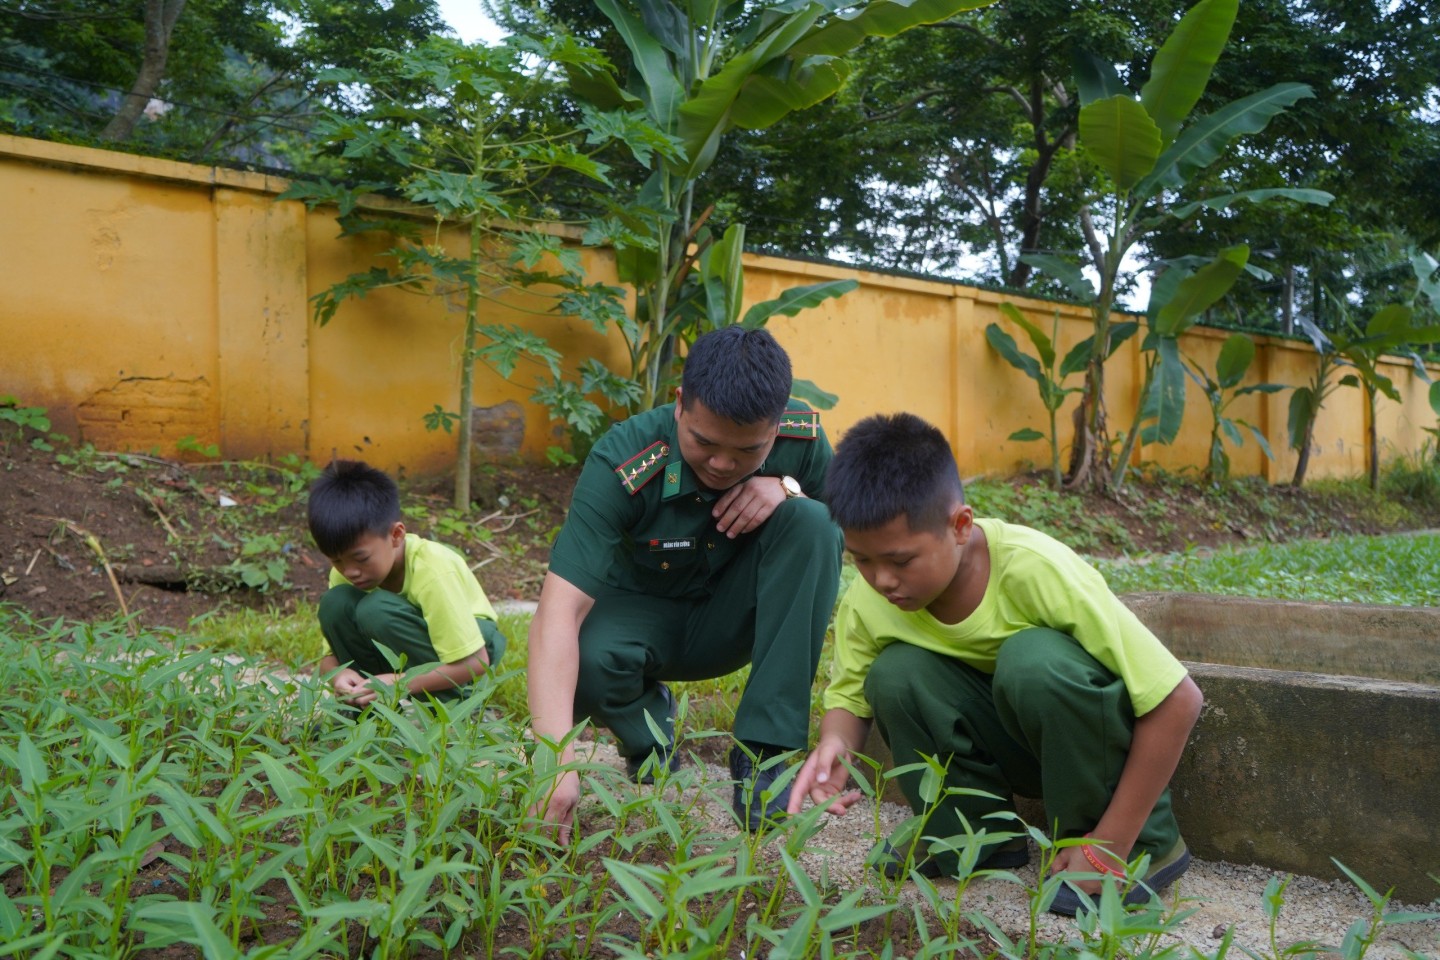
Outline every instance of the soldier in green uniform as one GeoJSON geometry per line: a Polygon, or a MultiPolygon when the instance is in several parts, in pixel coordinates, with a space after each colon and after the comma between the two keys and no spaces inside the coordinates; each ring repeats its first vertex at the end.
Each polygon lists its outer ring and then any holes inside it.
{"type": "MultiPolygon", "coordinates": [[[[768,332],[734,326],[699,337],[688,354],[677,401],[618,423],[596,444],[583,466],[566,522],[557,537],[530,632],[529,701],[535,733],[558,743],[584,716],[614,732],[631,774],[648,780],[657,764],[677,765],[673,744],[674,699],[664,681],[716,678],[750,664],[750,678],[738,705],[730,760],[736,815],[751,831],[786,810],[788,792],[763,800],[781,768],[764,758],[807,745],[811,685],[838,587],[842,539],[819,499],[832,450],[815,414],[792,403],[790,358],[768,332]]],[[[578,775],[569,771],[555,784],[541,812],[568,837],[580,791],[578,775]]],[[[568,747],[560,762],[574,758],[568,747]]]]}

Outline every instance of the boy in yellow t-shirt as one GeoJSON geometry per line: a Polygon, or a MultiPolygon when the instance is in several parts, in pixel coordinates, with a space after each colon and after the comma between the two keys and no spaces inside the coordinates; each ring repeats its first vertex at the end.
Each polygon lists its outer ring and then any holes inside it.
{"type": "Polygon", "coordinates": [[[334,674],[330,682],[337,696],[351,706],[364,707],[380,696],[375,680],[391,686],[401,681],[379,649],[382,645],[403,658],[406,669],[435,662],[440,665],[424,672],[411,672],[405,680],[406,693],[445,699],[462,697],[468,684],[498,663],[507,642],[495,623],[496,613],[461,554],[446,546],[405,532],[396,483],[382,471],[356,461],[333,461],[311,487],[308,509],[310,530],[317,545],[331,562],[330,588],[320,599],[318,617],[331,653],[321,660],[321,671],[334,674]]]}
{"type": "MultiPolygon", "coordinates": [[[[927,835],[942,838],[964,833],[960,817],[980,832],[986,816],[1013,809],[1011,794],[1043,797],[1047,819],[1061,838],[1088,837],[1092,842],[1061,849],[1051,870],[1095,874],[1123,871],[1125,863],[1148,852],[1152,866],[1125,899],[1141,903],[1183,873],[1191,860],[1172,813],[1168,784],[1202,705],[1202,695],[1180,663],[1110,591],[1098,572],[1058,541],[1029,528],[972,516],[949,445],[941,432],[911,414],[862,419],[841,440],[826,478],[827,504],[861,576],[843,596],[836,616],[834,661],[818,743],[794,781],[789,812],[797,813],[805,797],[839,815],[860,796],[847,787],[845,759],[861,750],[873,721],[900,767],[930,755],[947,765],[945,787],[986,791],[944,794],[927,823],[927,835]]],[[[1072,916],[1099,887],[1099,877],[1060,887],[1049,909],[1072,916]]],[[[979,868],[1017,867],[1029,860],[1024,841],[986,845],[979,868]]],[[[918,857],[916,869],[928,876],[953,875],[959,866],[955,852],[939,849],[918,857]]],[[[925,809],[918,770],[897,778],[914,811],[925,809]]],[[[879,868],[896,877],[905,858],[886,844],[879,868]]]]}

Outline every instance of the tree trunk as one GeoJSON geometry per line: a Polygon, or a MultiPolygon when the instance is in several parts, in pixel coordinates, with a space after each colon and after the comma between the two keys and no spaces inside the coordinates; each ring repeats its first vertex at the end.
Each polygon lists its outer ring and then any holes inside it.
{"type": "Polygon", "coordinates": [[[1314,423],[1314,417],[1306,424],[1303,434],[1302,443],[1298,451],[1297,464],[1292,480],[1292,485],[1298,489],[1303,485],[1308,467],[1313,437],[1314,423]]]}
{"type": "Polygon", "coordinates": [[[164,76],[172,31],[188,0],[145,0],[145,44],[142,62],[131,90],[123,99],[119,109],[100,134],[102,139],[117,142],[128,139],[145,108],[156,92],[164,76]]]}
{"type": "Polygon", "coordinates": [[[1365,391],[1367,401],[1368,415],[1367,429],[1369,486],[1372,491],[1378,491],[1379,481],[1378,436],[1376,422],[1376,391],[1367,384],[1365,391]]]}
{"type": "Polygon", "coordinates": [[[1286,335],[1293,335],[1294,329],[1295,269],[1293,265],[1287,265],[1284,273],[1282,310],[1283,330],[1286,335]]]}

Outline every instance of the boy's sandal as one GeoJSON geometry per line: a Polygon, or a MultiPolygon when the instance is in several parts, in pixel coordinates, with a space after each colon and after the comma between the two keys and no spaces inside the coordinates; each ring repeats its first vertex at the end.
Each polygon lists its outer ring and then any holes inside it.
{"type": "MultiPolygon", "coordinates": [[[[1192,857],[1181,837],[1163,858],[1153,858],[1145,877],[1138,881],[1124,896],[1123,904],[1129,906],[1147,903],[1177,879],[1189,868],[1192,857]]],[[[1082,909],[1091,911],[1097,908],[1095,901],[1088,895],[1077,890],[1068,881],[1060,886],[1049,908],[1050,913],[1073,917],[1082,909]]],[[[1083,844],[1081,850],[1098,874],[1125,877],[1125,871],[1106,864],[1101,856],[1095,856],[1090,844],[1083,844]]]]}

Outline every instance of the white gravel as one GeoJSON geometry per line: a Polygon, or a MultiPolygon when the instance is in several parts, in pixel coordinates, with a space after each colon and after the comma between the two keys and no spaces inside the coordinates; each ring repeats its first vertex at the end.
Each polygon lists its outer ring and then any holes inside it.
{"type": "MultiPolygon", "coordinates": [[[[1243,957],[1240,947],[1271,957],[1269,921],[1264,908],[1264,889],[1276,872],[1259,866],[1195,860],[1185,875],[1165,895],[1167,902],[1195,911],[1179,924],[1170,940],[1186,943],[1209,955],[1218,949],[1226,928],[1234,929],[1231,957],[1243,957]]],[[[1335,949],[1352,923],[1373,913],[1369,900],[1348,881],[1295,876],[1286,890],[1275,934],[1279,948],[1309,940],[1335,949]]],[[[825,870],[842,890],[866,885],[881,893],[863,859],[874,844],[874,824],[888,832],[909,816],[909,808],[884,801],[877,806],[856,805],[842,818],[829,818],[811,844],[824,852],[804,855],[802,862],[813,877],[825,870]]],[[[1038,880],[1034,848],[1030,866],[1014,871],[1025,886],[997,879],[974,880],[965,891],[962,906],[983,913],[1010,935],[1023,935],[1028,925],[1028,888],[1038,880]]],[[[1380,960],[1402,960],[1411,954],[1440,959],[1440,918],[1387,928],[1366,956],[1380,960]]],[[[1042,940],[1063,941],[1076,936],[1075,920],[1047,914],[1039,921],[1042,940]]],[[[701,805],[717,831],[736,829],[726,805],[708,796],[701,805]]],[[[705,764],[695,773],[709,784],[722,784],[729,776],[721,766],[705,764]]],[[[595,760],[621,765],[612,745],[596,744],[595,760]]],[[[1388,910],[1440,913],[1440,906],[1391,903],[1388,910]]],[[[708,793],[727,798],[730,791],[712,786],[708,793]]],[[[913,884],[906,884],[901,898],[916,896],[913,884]]],[[[955,890],[955,881],[940,881],[941,889],[955,890]]]]}

